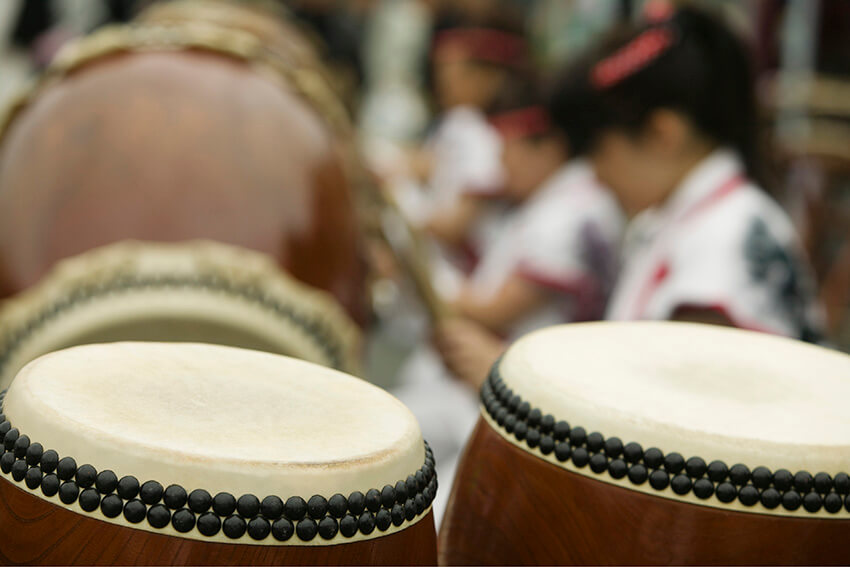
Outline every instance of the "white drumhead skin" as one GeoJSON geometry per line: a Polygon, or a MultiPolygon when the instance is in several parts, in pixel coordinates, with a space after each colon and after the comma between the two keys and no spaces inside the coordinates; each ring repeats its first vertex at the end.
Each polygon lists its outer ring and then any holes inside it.
{"type": "MultiPolygon", "coordinates": [[[[99,470],[111,469],[120,477],[131,474],[141,481],[158,480],[164,487],[175,482],[189,491],[200,487],[215,495],[218,491],[259,496],[331,496],[382,487],[407,478],[424,464],[425,454],[421,433],[415,418],[401,402],[363,380],[311,363],[268,353],[205,344],[129,342],[80,346],[49,354],[29,363],[14,380],[4,400],[4,413],[15,428],[63,456],[74,456],[78,465],[89,463],[99,470]]],[[[245,536],[238,543],[255,543],[245,536]]],[[[146,529],[145,521],[136,528],[146,529]]]]}
{"type": "Polygon", "coordinates": [[[501,375],[510,388],[534,407],[592,431],[668,452],[677,451],[686,458],[693,456],[755,466],[835,473],[850,470],[850,356],[785,338],[715,326],[662,322],[574,324],[549,328],[527,335],[510,348],[501,362],[501,375]]]}

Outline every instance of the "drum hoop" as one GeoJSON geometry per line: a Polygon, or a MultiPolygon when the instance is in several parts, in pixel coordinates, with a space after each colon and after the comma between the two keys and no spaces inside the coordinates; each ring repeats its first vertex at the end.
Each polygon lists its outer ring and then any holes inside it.
{"type": "Polygon", "coordinates": [[[820,472],[813,476],[805,470],[792,475],[786,468],[771,472],[767,467],[736,464],[730,468],[720,460],[710,461],[698,456],[686,459],[678,452],[663,452],[657,448],[643,449],[639,443],[625,443],[617,437],[605,437],[597,432],[588,434],[583,427],[569,424],[562,416],[544,415],[540,408],[533,408],[510,388],[500,372],[501,359],[494,364],[480,392],[482,418],[501,436],[516,447],[545,461],[577,474],[632,490],[676,501],[734,511],[782,516],[845,520],[850,518],[850,477],[845,471],[832,474],[820,472]],[[715,475],[709,471],[709,466],[715,466],[719,472],[715,475]]]}
{"type": "Polygon", "coordinates": [[[356,374],[359,370],[360,330],[330,294],[296,280],[264,254],[210,241],[192,241],[172,244],[125,241],[92,250],[60,262],[40,283],[0,304],[0,385],[11,380],[7,366],[48,323],[76,308],[83,308],[114,294],[156,290],[193,290],[223,294],[237,300],[245,301],[271,314],[304,345],[312,346],[323,365],[356,374]],[[175,273],[164,270],[141,273],[135,263],[142,253],[161,251],[191,261],[192,272],[175,273]]]}
{"type": "Polygon", "coordinates": [[[437,488],[437,479],[433,451],[424,440],[425,459],[421,467],[394,485],[387,484],[381,489],[374,487],[348,495],[313,495],[306,499],[299,495],[269,495],[261,498],[250,493],[236,497],[232,493],[219,492],[214,498],[229,502],[227,510],[218,509],[211,494],[203,488],[186,489],[175,484],[165,487],[154,479],[140,480],[128,475],[119,480],[111,470],[98,471],[91,465],[78,465],[72,456],[61,456],[16,429],[5,417],[3,405],[6,393],[5,389],[0,394],[0,438],[3,445],[0,458],[0,474],[32,495],[73,512],[155,533],[203,541],[263,545],[305,545],[333,545],[378,538],[401,531],[417,523],[429,513],[437,488]],[[122,495],[119,486],[122,481],[133,485],[133,490],[122,495]],[[189,500],[190,494],[197,494],[204,504],[195,506],[189,500]],[[146,498],[141,492],[147,485],[156,497],[146,498]],[[298,511],[291,512],[286,508],[294,498],[298,511]],[[65,491],[68,496],[62,495],[64,485],[72,485],[65,491]]]}

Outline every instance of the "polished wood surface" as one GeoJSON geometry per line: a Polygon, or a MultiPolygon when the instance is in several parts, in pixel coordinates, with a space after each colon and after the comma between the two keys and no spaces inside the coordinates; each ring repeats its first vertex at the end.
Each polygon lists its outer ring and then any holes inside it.
{"type": "Polygon", "coordinates": [[[323,547],[289,546],[267,546],[209,543],[157,534],[108,523],[66,510],[34,496],[4,479],[0,479],[0,564],[81,565],[369,565],[401,564],[432,565],[436,563],[436,537],[432,512],[410,528],[388,536],[366,541],[323,547]]]}
{"type": "Polygon", "coordinates": [[[13,121],[0,146],[0,298],[30,287],[58,260],[123,239],[170,241],[206,238],[271,254],[294,277],[333,294],[358,322],[366,320],[365,269],[352,193],[335,138],[319,115],[275,76],[262,75],[243,62],[207,52],[134,52],[93,61],[45,90],[13,121]]]}
{"type": "Polygon", "coordinates": [[[509,444],[481,419],[463,455],[440,533],[440,563],[446,565],[489,564],[494,565],[561,564],[847,564],[850,560],[850,548],[847,544],[850,520],[807,519],[732,512],[669,500],[610,485],[562,469],[509,444]]]}

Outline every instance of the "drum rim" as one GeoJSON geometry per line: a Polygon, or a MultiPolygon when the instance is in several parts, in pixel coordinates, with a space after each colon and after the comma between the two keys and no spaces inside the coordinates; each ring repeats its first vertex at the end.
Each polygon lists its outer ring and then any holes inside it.
{"type": "Polygon", "coordinates": [[[617,437],[606,437],[598,432],[588,433],[581,425],[570,425],[564,416],[544,415],[540,408],[533,407],[510,388],[500,371],[501,357],[493,366],[480,391],[481,413],[483,420],[508,442],[541,459],[570,472],[625,488],[664,498],[705,506],[742,512],[792,517],[846,520],[850,517],[850,476],[844,472],[812,474],[804,470],[793,474],[787,469],[772,470],[762,466],[753,467],[738,463],[729,467],[723,461],[694,456],[686,458],[676,451],[663,452],[655,446],[644,450],[638,442],[624,442],[617,437]],[[715,466],[714,478],[709,478],[708,466],[715,466]],[[697,497],[695,487],[698,482],[701,495],[697,497]],[[783,476],[777,484],[775,476],[778,472],[783,476]],[[630,444],[629,455],[624,454],[630,444]]]}
{"type": "Polygon", "coordinates": [[[425,458],[421,467],[393,485],[353,492],[347,497],[341,494],[302,496],[267,495],[262,498],[252,494],[243,494],[237,498],[231,493],[220,492],[213,496],[200,486],[189,490],[175,484],[165,487],[153,478],[141,481],[130,475],[119,478],[109,469],[98,471],[87,463],[78,466],[73,456],[62,456],[17,430],[5,416],[3,406],[7,390],[0,391],[0,439],[2,443],[0,474],[9,482],[32,495],[79,514],[145,531],[201,541],[262,545],[334,545],[379,538],[408,528],[428,515],[438,487],[434,457],[430,446],[424,441],[425,458]],[[193,505],[188,499],[193,494],[201,501],[193,505]],[[207,527],[202,532],[198,525],[203,517],[207,527]],[[141,491],[146,485],[151,496],[142,496],[141,491]],[[118,487],[123,481],[130,486],[125,490],[118,487]],[[64,497],[60,493],[63,486],[69,486],[64,497]]]}
{"type": "Polygon", "coordinates": [[[63,260],[33,287],[9,299],[0,306],[0,387],[9,377],[5,369],[48,323],[79,308],[84,309],[117,293],[140,293],[169,290],[220,293],[231,299],[245,301],[276,317],[292,331],[323,354],[325,366],[353,373],[359,371],[358,354],[362,338],[358,327],[330,294],[296,280],[263,253],[211,241],[197,240],[169,243],[128,240],[106,245],[63,260]],[[184,258],[192,262],[192,269],[176,273],[172,270],[139,268],[137,264],[146,261],[146,254],[184,258]]]}

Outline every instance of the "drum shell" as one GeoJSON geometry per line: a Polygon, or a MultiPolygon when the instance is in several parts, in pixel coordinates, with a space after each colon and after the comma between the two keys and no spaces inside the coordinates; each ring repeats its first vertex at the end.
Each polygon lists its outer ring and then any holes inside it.
{"type": "Polygon", "coordinates": [[[284,269],[303,282],[332,293],[358,323],[366,322],[365,268],[350,184],[337,142],[319,114],[276,75],[261,73],[243,61],[208,52],[187,50],[126,53],[93,60],[42,91],[12,122],[0,148],[0,297],[14,294],[34,284],[57,261],[115,241],[130,239],[173,242],[201,238],[242,246],[274,256],[284,269]]]}
{"type": "Polygon", "coordinates": [[[545,461],[510,444],[481,418],[461,458],[439,537],[441,565],[492,564],[844,564],[850,561],[850,550],[843,542],[850,525],[850,520],[812,519],[734,512],[656,497],[575,474],[545,461]]]}
{"type": "Polygon", "coordinates": [[[415,524],[399,532],[369,540],[328,546],[254,545],[205,542],[143,531],[96,520],[61,508],[28,493],[0,477],[0,534],[14,534],[16,537],[0,537],[0,564],[128,565],[351,565],[436,564],[436,536],[432,511],[415,524]]]}

